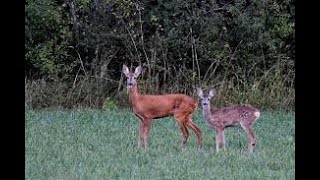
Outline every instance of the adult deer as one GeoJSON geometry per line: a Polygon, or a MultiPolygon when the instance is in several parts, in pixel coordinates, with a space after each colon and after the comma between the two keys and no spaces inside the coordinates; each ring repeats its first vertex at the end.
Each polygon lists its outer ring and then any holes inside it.
{"type": "Polygon", "coordinates": [[[197,88],[197,93],[201,100],[202,110],[205,121],[206,119],[206,124],[210,127],[215,129],[217,133],[216,138],[216,148],[217,152],[221,148],[225,149],[225,144],[224,129],[227,127],[236,126],[240,126],[245,132],[247,136],[248,144],[248,151],[253,152],[256,141],[253,131],[253,125],[257,119],[260,115],[260,111],[256,108],[251,105],[247,104],[243,105],[235,105],[218,109],[212,110],[210,107],[210,100],[217,92],[213,89],[210,90],[208,95],[204,95],[202,89],[197,88]]]}
{"type": "Polygon", "coordinates": [[[123,65],[122,71],[127,78],[127,87],[129,90],[129,96],[132,108],[134,113],[140,120],[140,126],[138,140],[138,148],[142,147],[141,146],[141,139],[144,144],[144,148],[147,149],[150,130],[152,120],[155,119],[171,116],[173,116],[178,123],[183,134],[182,144],[186,143],[189,137],[189,133],[187,127],[191,128],[195,133],[197,137],[197,142],[200,147],[202,143],[202,133],[198,126],[193,122],[192,118],[193,114],[197,107],[197,102],[191,97],[184,94],[177,94],[155,95],[143,95],[139,93],[137,86],[137,79],[140,74],[142,70],[141,66],[136,67],[134,72],[130,72],[127,66],[123,65]]]}

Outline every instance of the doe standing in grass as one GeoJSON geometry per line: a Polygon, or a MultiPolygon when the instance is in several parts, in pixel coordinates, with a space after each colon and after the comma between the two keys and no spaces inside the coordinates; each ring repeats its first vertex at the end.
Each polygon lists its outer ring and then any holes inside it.
{"type": "Polygon", "coordinates": [[[201,88],[197,88],[197,93],[201,100],[202,110],[205,121],[206,119],[206,124],[210,127],[215,129],[217,133],[216,138],[216,149],[218,152],[220,148],[224,148],[225,144],[224,129],[231,126],[240,126],[245,132],[247,136],[248,142],[248,151],[253,153],[256,140],[253,131],[253,126],[255,122],[260,115],[260,111],[256,108],[251,105],[247,104],[243,105],[235,105],[227,107],[217,109],[213,110],[210,107],[210,101],[212,97],[217,93],[213,88],[209,91],[208,95],[204,95],[201,88]]]}
{"type": "Polygon", "coordinates": [[[122,71],[127,78],[127,86],[129,90],[130,101],[134,113],[140,120],[140,126],[138,140],[138,149],[141,145],[141,140],[143,141],[145,149],[147,149],[148,139],[152,120],[155,119],[171,116],[173,116],[178,123],[183,134],[182,144],[186,143],[189,137],[189,133],[187,127],[192,129],[195,133],[197,137],[197,142],[200,147],[202,143],[202,133],[198,126],[193,122],[192,117],[197,107],[197,102],[191,97],[184,94],[176,94],[154,95],[143,95],[138,92],[137,83],[137,79],[140,74],[142,70],[141,66],[136,67],[134,72],[130,72],[127,66],[123,65],[122,71]]]}

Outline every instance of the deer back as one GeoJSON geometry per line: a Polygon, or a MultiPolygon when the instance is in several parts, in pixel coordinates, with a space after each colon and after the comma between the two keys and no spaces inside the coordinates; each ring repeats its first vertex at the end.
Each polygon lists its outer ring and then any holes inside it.
{"type": "Polygon", "coordinates": [[[216,109],[211,111],[210,115],[209,122],[214,125],[228,126],[232,126],[239,125],[241,121],[242,122],[246,124],[250,124],[254,122],[255,120],[260,114],[259,110],[252,106],[247,104],[243,105],[236,105],[223,108],[216,109]]]}
{"type": "Polygon", "coordinates": [[[192,98],[189,96],[182,94],[168,94],[166,95],[140,95],[137,99],[133,99],[132,106],[134,112],[139,115],[146,118],[159,118],[168,116],[172,115],[177,111],[192,112],[196,109],[197,105],[196,101],[192,98]]]}

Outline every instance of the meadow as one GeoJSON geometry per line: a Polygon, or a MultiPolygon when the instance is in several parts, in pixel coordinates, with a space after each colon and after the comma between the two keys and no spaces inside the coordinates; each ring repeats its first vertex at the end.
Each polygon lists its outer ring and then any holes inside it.
{"type": "Polygon", "coordinates": [[[153,121],[150,134],[148,151],[137,149],[138,120],[129,109],[113,110],[106,111],[89,109],[85,110],[26,110],[25,115],[25,177],[32,180],[39,179],[72,179],[163,179],[246,179],[295,179],[295,117],[294,112],[276,111],[262,111],[261,117],[257,121],[254,127],[257,140],[255,152],[251,154],[247,153],[247,140],[244,132],[239,128],[226,128],[226,151],[215,152],[215,131],[207,127],[199,111],[194,115],[194,121],[201,129],[203,133],[203,148],[197,148],[195,134],[190,130],[190,138],[184,147],[180,145],[182,134],[177,124],[172,117],[165,118],[153,121]]]}

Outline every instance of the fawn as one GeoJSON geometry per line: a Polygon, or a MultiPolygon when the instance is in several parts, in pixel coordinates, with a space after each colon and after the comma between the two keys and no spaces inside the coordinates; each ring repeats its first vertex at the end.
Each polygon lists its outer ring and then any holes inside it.
{"type": "Polygon", "coordinates": [[[256,108],[251,105],[247,104],[243,105],[235,105],[227,107],[216,109],[214,110],[210,109],[210,100],[216,93],[215,89],[210,89],[208,95],[204,95],[201,88],[197,88],[197,95],[201,98],[202,112],[207,125],[211,128],[215,129],[217,133],[216,138],[216,148],[217,152],[221,148],[225,149],[225,143],[224,130],[226,127],[239,126],[244,130],[247,136],[248,144],[248,150],[250,153],[254,151],[254,147],[256,142],[255,137],[253,131],[253,125],[257,119],[260,115],[260,111],[256,108]]]}
{"type": "Polygon", "coordinates": [[[192,117],[197,107],[197,102],[191,97],[184,94],[177,94],[155,95],[143,95],[139,93],[137,86],[137,79],[142,71],[142,67],[140,66],[136,67],[134,72],[130,72],[127,66],[123,65],[122,71],[127,78],[127,87],[129,90],[129,97],[131,104],[132,109],[134,113],[140,120],[140,126],[138,140],[138,149],[141,147],[141,139],[144,144],[144,148],[147,149],[148,141],[152,119],[156,119],[171,116],[173,116],[178,123],[183,134],[183,138],[181,142],[184,145],[187,141],[189,137],[189,133],[187,127],[192,129],[195,133],[197,137],[197,142],[200,147],[202,143],[202,133],[198,126],[193,122],[192,117]]]}

